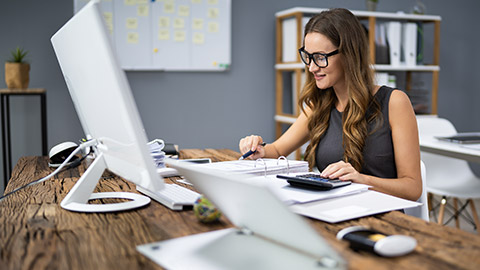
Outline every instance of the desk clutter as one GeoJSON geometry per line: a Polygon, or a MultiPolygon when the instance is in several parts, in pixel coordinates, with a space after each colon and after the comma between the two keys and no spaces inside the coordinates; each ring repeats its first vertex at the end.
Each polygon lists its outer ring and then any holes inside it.
{"type": "MultiPolygon", "coordinates": [[[[0,238],[0,248],[3,253],[1,261],[2,269],[16,269],[27,268],[37,258],[35,269],[115,269],[158,268],[155,259],[148,259],[138,250],[140,245],[148,246],[151,251],[172,251],[172,261],[175,257],[179,263],[189,255],[193,246],[183,245],[177,241],[183,237],[195,236],[212,239],[225,239],[229,237],[249,241],[243,233],[232,227],[229,216],[223,215],[218,222],[207,224],[199,222],[193,211],[173,211],[153,201],[147,206],[137,211],[120,212],[116,214],[80,214],[63,210],[58,204],[87,167],[82,162],[80,166],[59,174],[57,178],[42,185],[35,185],[10,196],[0,203],[0,225],[8,230],[0,238]],[[170,249],[163,241],[174,241],[183,249],[179,250],[170,249]],[[45,232],[44,236],[34,238],[28,237],[40,231],[45,232]],[[34,226],[25,226],[25,220],[35,222],[34,226]],[[213,235],[203,235],[207,231],[211,231],[213,235]],[[234,233],[224,230],[230,228],[234,233]],[[34,199],[24,200],[27,196],[34,199]]],[[[457,269],[476,269],[480,263],[480,236],[450,227],[446,227],[408,216],[398,211],[394,211],[363,218],[352,219],[347,222],[330,223],[312,219],[308,222],[323,239],[326,247],[332,247],[342,256],[349,268],[364,269],[376,268],[383,269],[402,268],[400,269],[435,268],[441,265],[457,269]],[[353,251],[344,240],[340,241],[335,238],[338,232],[350,226],[363,226],[386,235],[407,235],[416,239],[418,245],[412,253],[391,259],[368,253],[353,251]]],[[[47,157],[21,157],[13,171],[13,176],[7,187],[6,192],[33,181],[40,174],[44,174],[50,171],[47,157]]],[[[182,149],[179,156],[182,159],[210,158],[215,161],[222,161],[238,159],[239,153],[228,149],[182,149]]],[[[118,176],[102,180],[102,184],[97,187],[97,191],[120,190],[134,192],[136,188],[118,176]]],[[[234,247],[222,248],[216,244],[198,251],[210,252],[212,258],[223,259],[222,255],[238,258],[239,262],[250,263],[235,253],[234,247]]],[[[250,237],[249,240],[264,246],[266,241],[257,238],[250,237]]],[[[164,180],[175,184],[177,177],[164,180]]],[[[368,194],[366,191],[346,198],[368,194]]],[[[289,269],[306,269],[298,266],[289,269]]],[[[323,201],[334,203],[335,199],[323,201]]],[[[271,230],[277,226],[269,225],[271,230]]],[[[260,256],[263,251],[257,252],[260,256]]]]}

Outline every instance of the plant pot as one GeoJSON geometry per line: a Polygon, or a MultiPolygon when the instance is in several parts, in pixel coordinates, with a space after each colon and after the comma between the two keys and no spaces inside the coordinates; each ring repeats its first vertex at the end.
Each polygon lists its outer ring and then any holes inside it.
{"type": "Polygon", "coordinates": [[[28,88],[29,82],[29,74],[30,66],[28,63],[24,63],[6,62],[5,65],[5,78],[6,84],[9,89],[19,88],[24,89],[28,88]]]}
{"type": "Polygon", "coordinates": [[[368,11],[376,11],[377,6],[377,2],[376,1],[366,0],[366,6],[368,11]]]}

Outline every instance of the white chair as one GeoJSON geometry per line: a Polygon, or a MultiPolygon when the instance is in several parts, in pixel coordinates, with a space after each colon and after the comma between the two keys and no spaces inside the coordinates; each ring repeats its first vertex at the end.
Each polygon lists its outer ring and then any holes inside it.
{"type": "Polygon", "coordinates": [[[414,216],[422,219],[428,222],[429,220],[429,215],[428,204],[426,186],[426,170],[425,165],[423,161],[421,161],[421,167],[422,189],[422,193],[420,197],[417,201],[418,202],[423,204],[421,205],[416,207],[404,209],[404,213],[408,215],[414,216]]]}
{"type": "MultiPolygon", "coordinates": [[[[443,220],[445,211],[445,207],[449,198],[453,198],[454,212],[453,217],[455,218],[457,227],[459,227],[458,217],[469,203],[470,204],[474,222],[469,215],[465,217],[476,227],[478,233],[480,229],[480,225],[474,203],[472,199],[476,199],[480,198],[480,179],[474,175],[466,161],[435,154],[421,152],[421,158],[428,169],[428,173],[426,179],[426,184],[430,206],[433,198],[432,193],[442,196],[438,219],[438,224],[443,224],[443,220]],[[465,205],[461,207],[459,212],[457,206],[457,199],[466,199],[465,205]]],[[[425,136],[447,136],[456,134],[457,132],[454,126],[448,120],[436,117],[427,116],[423,117],[419,116],[417,119],[420,137],[425,136]]]]}

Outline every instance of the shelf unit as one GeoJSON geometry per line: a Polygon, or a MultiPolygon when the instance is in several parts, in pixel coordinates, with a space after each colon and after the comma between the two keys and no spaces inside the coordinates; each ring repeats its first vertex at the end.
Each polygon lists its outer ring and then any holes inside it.
{"type": "MultiPolygon", "coordinates": [[[[298,99],[302,86],[302,73],[305,72],[305,66],[302,62],[296,50],[301,46],[303,37],[303,29],[305,22],[305,17],[309,17],[319,13],[326,9],[314,8],[297,7],[285,10],[276,13],[276,62],[275,66],[276,82],[276,114],[274,118],[276,129],[275,133],[277,138],[283,133],[284,126],[292,124],[298,116],[299,112],[298,105],[293,105],[292,112],[285,112],[284,108],[285,74],[289,73],[293,74],[292,81],[295,84],[292,86],[295,97],[293,97],[294,101],[298,99]],[[290,29],[295,37],[296,45],[293,49],[291,44],[287,45],[283,44],[284,38],[284,29],[286,20],[288,20],[290,29]],[[289,51],[295,49],[296,59],[288,61],[284,61],[284,45],[289,51]]],[[[433,24],[433,48],[424,48],[424,52],[432,51],[433,55],[431,64],[418,65],[412,66],[400,65],[396,66],[381,64],[376,64],[372,66],[376,72],[386,72],[390,71],[399,72],[405,72],[406,85],[404,90],[408,92],[411,86],[411,78],[412,72],[427,72],[432,73],[430,110],[430,114],[437,114],[438,81],[440,68],[439,63],[440,24],[441,20],[440,16],[397,13],[376,12],[366,11],[352,11],[352,13],[368,26],[368,39],[371,58],[371,62],[375,63],[375,27],[378,21],[421,22],[427,24],[433,24]]],[[[300,159],[300,152],[297,150],[296,159],[300,159]]]]}

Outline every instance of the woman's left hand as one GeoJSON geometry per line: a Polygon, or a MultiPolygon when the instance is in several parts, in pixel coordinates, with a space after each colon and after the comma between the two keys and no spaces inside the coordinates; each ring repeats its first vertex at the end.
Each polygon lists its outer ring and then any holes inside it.
{"type": "Polygon", "coordinates": [[[329,165],[321,172],[321,176],[327,178],[333,179],[337,178],[341,180],[349,180],[357,183],[361,183],[365,184],[366,179],[365,175],[360,173],[349,163],[342,161],[338,161],[340,162],[333,163],[329,165]]]}

